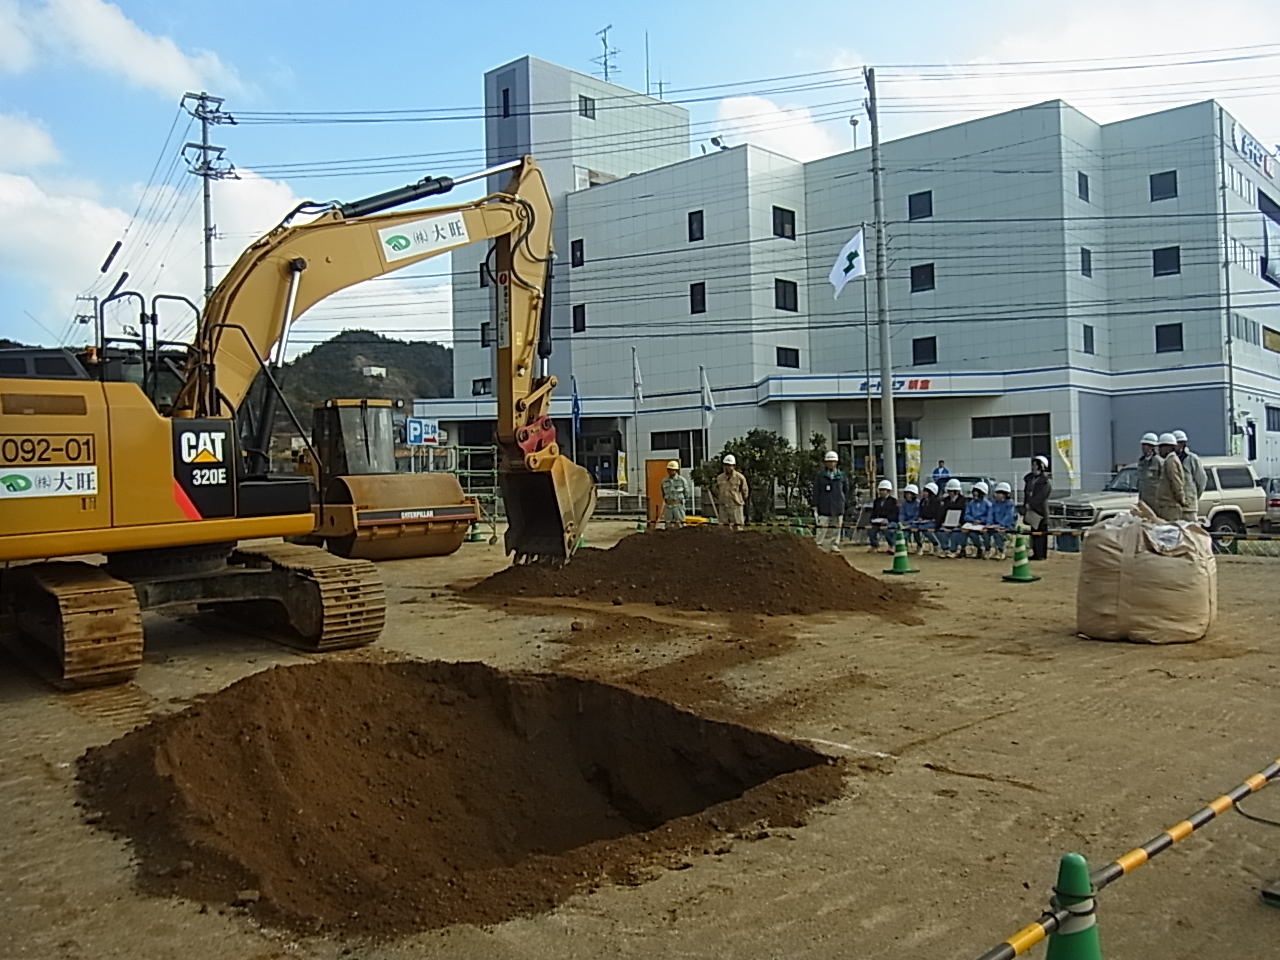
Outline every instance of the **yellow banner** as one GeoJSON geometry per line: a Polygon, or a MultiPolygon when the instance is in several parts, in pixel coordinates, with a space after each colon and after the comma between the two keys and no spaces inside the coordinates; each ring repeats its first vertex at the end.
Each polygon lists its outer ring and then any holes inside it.
{"type": "Polygon", "coordinates": [[[1065,467],[1071,487],[1075,487],[1076,479],[1076,473],[1073,461],[1073,439],[1069,434],[1055,438],[1055,445],[1057,452],[1065,467]]]}
{"type": "Polygon", "coordinates": [[[906,467],[906,483],[918,483],[920,478],[921,462],[921,441],[917,438],[908,438],[903,440],[904,444],[906,467]]]}
{"type": "Polygon", "coordinates": [[[628,472],[627,455],[625,451],[618,451],[617,456],[617,484],[620,489],[627,489],[629,485],[628,480],[628,472]]]}

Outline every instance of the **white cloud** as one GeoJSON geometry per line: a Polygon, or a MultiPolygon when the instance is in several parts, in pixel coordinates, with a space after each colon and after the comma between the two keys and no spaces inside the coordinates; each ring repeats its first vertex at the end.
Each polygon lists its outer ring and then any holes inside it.
{"type": "Polygon", "coordinates": [[[61,157],[48,132],[36,123],[18,116],[0,114],[0,171],[14,172],[59,162],[61,157]]]}
{"type": "Polygon", "coordinates": [[[0,0],[0,72],[21,72],[30,66],[34,58],[34,50],[29,34],[25,15],[17,0],[0,0]]]}
{"type": "Polygon", "coordinates": [[[798,160],[807,161],[848,149],[848,142],[839,137],[829,126],[820,125],[806,107],[785,107],[759,96],[725,98],[718,106],[718,117],[721,133],[730,145],[744,141],[798,160]]]}

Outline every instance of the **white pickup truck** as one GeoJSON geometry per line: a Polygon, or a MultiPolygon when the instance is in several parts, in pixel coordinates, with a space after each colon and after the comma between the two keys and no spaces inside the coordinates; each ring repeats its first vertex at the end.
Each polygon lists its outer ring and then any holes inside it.
{"type": "MultiPolygon", "coordinates": [[[[1197,512],[1211,531],[1222,535],[1243,534],[1249,527],[1259,527],[1267,515],[1267,496],[1249,462],[1238,458],[1202,457],[1208,481],[1203,497],[1199,501],[1197,512]]],[[[1065,499],[1052,499],[1049,504],[1050,528],[1084,528],[1109,517],[1128,512],[1137,501],[1137,469],[1131,465],[1121,469],[1101,492],[1078,494],[1065,499]]]]}

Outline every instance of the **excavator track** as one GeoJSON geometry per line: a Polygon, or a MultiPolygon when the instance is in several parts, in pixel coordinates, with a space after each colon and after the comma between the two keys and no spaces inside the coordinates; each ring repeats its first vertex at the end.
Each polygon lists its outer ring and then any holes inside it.
{"type": "Polygon", "coordinates": [[[289,574],[289,587],[279,599],[284,604],[290,624],[299,635],[296,645],[308,651],[317,652],[356,647],[374,642],[382,631],[386,617],[385,588],[374,564],[368,561],[347,559],[333,555],[322,548],[284,542],[240,546],[231,554],[230,563],[250,567],[268,567],[289,574]]]}
{"type": "Polygon", "coordinates": [[[132,584],[111,576],[100,567],[80,562],[47,562],[6,569],[2,589],[8,632],[5,642],[35,670],[61,689],[73,689],[127,681],[133,677],[141,664],[144,644],[140,607],[132,584]]]}

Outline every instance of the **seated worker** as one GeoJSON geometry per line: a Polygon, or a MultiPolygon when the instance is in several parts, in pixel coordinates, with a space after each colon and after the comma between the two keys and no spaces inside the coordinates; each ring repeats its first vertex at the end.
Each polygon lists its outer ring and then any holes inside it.
{"type": "Polygon", "coordinates": [[[968,501],[962,493],[962,483],[953,477],[946,482],[945,493],[938,505],[939,518],[941,557],[954,558],[960,556],[964,543],[964,534],[958,529],[963,520],[963,514],[968,501]],[[955,522],[952,526],[947,524],[948,518],[952,515],[955,522]]]}
{"type": "Polygon", "coordinates": [[[919,529],[919,517],[920,503],[918,499],[919,488],[916,484],[908,483],[903,489],[903,497],[899,505],[899,525],[903,529],[908,549],[915,543],[918,553],[922,538],[919,529]]]}
{"type": "Polygon", "coordinates": [[[1017,517],[1016,506],[1011,497],[1011,485],[1006,482],[999,482],[996,487],[993,500],[991,504],[991,518],[990,523],[991,535],[994,541],[994,550],[990,555],[990,559],[1001,560],[1006,559],[1006,537],[1017,528],[1017,517]]]}
{"type": "Polygon", "coordinates": [[[892,551],[892,543],[888,532],[896,529],[899,513],[898,503],[893,494],[892,484],[887,480],[881,480],[878,485],[878,495],[873,502],[870,514],[869,550],[873,552],[878,549],[881,535],[885,535],[887,551],[892,551]]]}
{"type": "Polygon", "coordinates": [[[941,501],[938,496],[938,485],[932,481],[925,484],[919,502],[919,512],[916,528],[917,554],[941,552],[937,531],[941,518],[940,507],[941,501]]]}
{"type": "MultiPolygon", "coordinates": [[[[982,559],[990,548],[990,537],[988,529],[991,523],[991,501],[987,499],[988,486],[985,482],[977,481],[970,490],[972,495],[965,508],[963,516],[963,524],[966,528],[964,541],[973,547],[973,557],[982,559]]],[[[961,555],[969,555],[967,545],[961,555]]]]}

